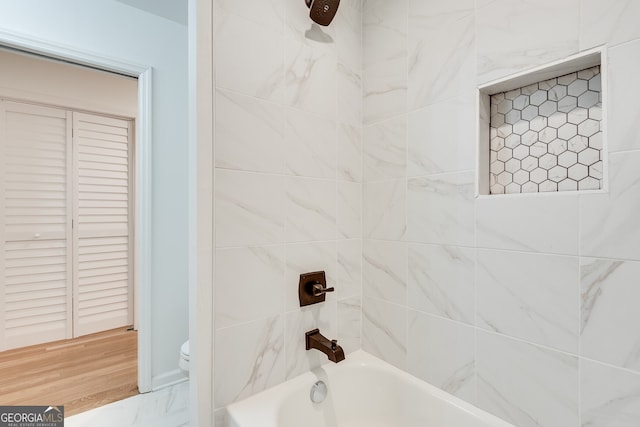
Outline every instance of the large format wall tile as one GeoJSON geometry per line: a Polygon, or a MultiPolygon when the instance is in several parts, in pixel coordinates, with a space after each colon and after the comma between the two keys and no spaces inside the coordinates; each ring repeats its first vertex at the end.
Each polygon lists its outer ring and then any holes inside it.
{"type": "Polygon", "coordinates": [[[323,240],[331,240],[336,238],[336,187],[334,181],[328,181],[305,178],[289,177],[287,181],[287,198],[285,214],[286,218],[285,227],[287,241],[292,242],[323,240]]]}
{"type": "Polygon", "coordinates": [[[237,400],[244,398],[280,383],[285,380],[284,333],[284,321],[282,315],[229,328],[217,330],[215,334],[215,353],[214,360],[215,390],[215,407],[223,407],[237,400]]]}
{"type": "Polygon", "coordinates": [[[640,37],[640,28],[637,24],[637,19],[640,14],[640,2],[624,0],[610,0],[606,2],[595,0],[580,0],[580,49],[584,50],[605,44],[611,46],[626,42],[640,37]]]}
{"type": "Polygon", "coordinates": [[[348,181],[358,182],[362,182],[362,131],[361,127],[354,126],[349,124],[339,123],[338,127],[337,168],[337,178],[348,181]]]}
{"type": "Polygon", "coordinates": [[[407,14],[408,0],[398,0],[391,2],[383,0],[365,0],[364,4],[363,19],[363,113],[364,124],[388,118],[406,112],[407,102],[408,59],[407,54],[407,14]]]}
{"type": "Polygon", "coordinates": [[[406,177],[407,148],[407,120],[406,116],[400,116],[389,120],[371,125],[365,126],[363,132],[363,149],[364,181],[367,182],[398,178],[406,177]]]}
{"type": "Polygon", "coordinates": [[[292,39],[287,39],[285,46],[285,63],[286,67],[285,84],[285,97],[287,105],[315,113],[330,119],[335,119],[335,111],[337,99],[336,85],[337,81],[337,59],[334,53],[312,48],[308,45],[292,39]]]}
{"type": "MultiPolygon", "coordinates": [[[[640,115],[640,104],[637,100],[637,95],[640,91],[640,82],[637,77],[637,71],[640,66],[640,39],[630,43],[615,47],[608,50],[608,71],[609,75],[608,98],[608,143],[610,152],[622,151],[640,148],[640,134],[637,130],[637,119],[640,115]]],[[[640,2],[632,4],[640,6],[640,2]]]]}
{"type": "Polygon", "coordinates": [[[583,427],[636,427],[640,418],[640,375],[584,359],[581,363],[581,418],[583,427]]]}
{"type": "Polygon", "coordinates": [[[409,57],[408,104],[410,109],[420,108],[433,103],[459,96],[472,96],[475,88],[475,35],[474,2],[470,0],[447,2],[436,0],[409,0],[409,29],[408,33],[409,57]]]}
{"type": "Polygon", "coordinates": [[[283,29],[285,9],[285,4],[284,0],[266,0],[258,3],[250,2],[245,2],[234,0],[217,0],[216,5],[216,11],[221,15],[231,13],[244,18],[257,24],[265,26],[281,32],[283,29]]]}
{"type": "Polygon", "coordinates": [[[404,240],[406,231],[406,205],[407,201],[406,180],[399,179],[399,180],[388,181],[373,183],[365,183],[363,189],[363,225],[364,237],[379,239],[394,240],[404,240]]]}
{"type": "Polygon", "coordinates": [[[283,108],[277,104],[219,89],[216,94],[216,152],[215,161],[218,168],[263,172],[280,173],[285,172],[284,115],[283,108]]]}
{"type": "Polygon", "coordinates": [[[505,337],[478,331],[477,336],[477,359],[476,359],[478,403],[480,407],[520,427],[572,427],[578,425],[578,358],[530,344],[512,340],[505,337]]]}
{"type": "Polygon", "coordinates": [[[329,339],[335,339],[337,335],[338,314],[336,301],[327,301],[325,302],[286,313],[285,327],[286,357],[286,378],[290,379],[327,362],[327,356],[318,350],[306,350],[305,343],[305,332],[318,328],[320,333],[329,339]]]}
{"type": "Polygon", "coordinates": [[[341,240],[337,241],[337,268],[336,289],[335,293],[337,299],[341,300],[346,298],[358,296],[362,295],[362,239],[352,239],[350,240],[341,240]]]}
{"type": "Polygon", "coordinates": [[[495,196],[478,199],[476,206],[477,230],[477,247],[574,255],[578,255],[578,236],[579,230],[578,223],[578,196],[555,196],[517,197],[495,196]]]}
{"type": "Polygon", "coordinates": [[[332,120],[322,118],[316,115],[290,108],[285,111],[286,116],[285,135],[286,148],[285,153],[287,172],[300,176],[335,179],[336,175],[337,161],[336,157],[337,135],[336,123],[332,120]]]}
{"type": "Polygon", "coordinates": [[[579,262],[577,257],[572,257],[486,250],[477,250],[476,266],[477,312],[476,319],[477,325],[483,328],[575,354],[578,352],[579,290],[578,281],[579,262]]]}
{"type": "Polygon", "coordinates": [[[470,324],[474,324],[475,296],[474,278],[475,249],[460,247],[435,245],[409,244],[408,261],[408,307],[425,312],[470,324]]]}
{"type": "Polygon", "coordinates": [[[373,297],[405,306],[407,298],[407,244],[403,242],[393,242],[385,241],[365,240],[363,248],[363,295],[373,297]]]}
{"type": "Polygon", "coordinates": [[[283,177],[278,176],[243,172],[228,171],[216,169],[215,190],[216,203],[215,208],[216,247],[255,245],[282,243],[284,239],[284,220],[285,182],[283,177]]]}
{"type": "Polygon", "coordinates": [[[616,153],[609,156],[609,177],[610,187],[608,193],[603,194],[581,195],[580,200],[581,228],[581,254],[585,256],[640,260],[640,217],[638,213],[640,209],[640,151],[616,153]]]}
{"type": "Polygon", "coordinates": [[[339,62],[337,66],[337,112],[336,119],[342,122],[351,124],[355,126],[360,126],[362,122],[362,76],[360,71],[355,71],[349,67],[339,62]]]}
{"type": "Polygon", "coordinates": [[[433,243],[451,245],[472,246],[475,242],[474,203],[474,173],[467,172],[465,173],[445,174],[426,177],[409,179],[407,198],[408,235],[411,241],[425,243],[433,243]]]}
{"type": "Polygon", "coordinates": [[[420,110],[410,113],[408,117],[408,168],[407,173],[409,177],[426,175],[447,172],[456,172],[472,170],[475,166],[476,139],[475,134],[475,108],[471,98],[456,98],[428,106],[420,110]]]}
{"type": "Polygon", "coordinates": [[[350,353],[361,348],[362,313],[362,308],[361,297],[358,296],[338,301],[337,309],[338,311],[338,328],[337,337],[339,344],[343,349],[347,358],[350,353]]]}
{"type": "Polygon", "coordinates": [[[215,309],[215,320],[217,328],[222,328],[277,315],[284,311],[284,279],[285,253],[283,245],[217,249],[215,276],[216,286],[215,309]]]}
{"type": "Polygon", "coordinates": [[[410,310],[408,316],[408,371],[414,375],[452,394],[471,402],[475,402],[475,333],[473,328],[459,323],[450,321],[426,314],[410,310]]]}
{"type": "Polygon", "coordinates": [[[362,235],[362,184],[349,182],[339,182],[337,185],[337,227],[338,237],[345,238],[360,238],[362,235]]]}
{"type": "Polygon", "coordinates": [[[523,0],[493,0],[478,8],[476,16],[477,22],[477,39],[478,71],[479,82],[484,82],[503,77],[518,71],[550,62],[578,52],[579,30],[579,0],[538,0],[534,2],[523,0]]]}
{"type": "Polygon", "coordinates": [[[365,297],[363,301],[362,324],[362,349],[402,369],[406,369],[407,361],[407,308],[372,298],[365,297]]]}
{"type": "Polygon", "coordinates": [[[264,99],[282,103],[284,99],[285,72],[282,58],[284,47],[284,36],[282,32],[251,22],[232,14],[228,14],[218,17],[217,28],[214,39],[216,50],[216,67],[215,82],[217,87],[231,90],[264,99]]]}
{"type": "Polygon", "coordinates": [[[640,275],[640,262],[593,259],[584,259],[581,264],[581,355],[590,358],[613,364],[640,372],[640,312],[637,305],[640,300],[640,287],[637,282],[640,275]]]}
{"type": "MultiPolygon", "coordinates": [[[[286,245],[285,282],[285,311],[295,310],[300,307],[299,302],[298,287],[300,274],[304,273],[320,271],[325,271],[327,287],[335,287],[337,282],[337,250],[335,241],[327,242],[313,242],[293,244],[286,245]]],[[[328,293],[327,300],[333,300],[337,297],[332,293],[328,293]]]]}

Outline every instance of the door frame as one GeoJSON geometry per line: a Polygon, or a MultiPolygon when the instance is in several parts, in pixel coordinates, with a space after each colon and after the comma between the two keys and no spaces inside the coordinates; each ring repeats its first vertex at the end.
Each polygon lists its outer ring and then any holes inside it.
{"type": "Polygon", "coordinates": [[[135,145],[135,174],[134,265],[135,276],[134,281],[134,323],[138,332],[138,388],[141,393],[152,392],[151,333],[151,297],[152,199],[152,67],[112,58],[101,55],[56,44],[46,40],[34,38],[0,29],[0,45],[39,55],[137,78],[138,82],[138,100],[135,145]]]}

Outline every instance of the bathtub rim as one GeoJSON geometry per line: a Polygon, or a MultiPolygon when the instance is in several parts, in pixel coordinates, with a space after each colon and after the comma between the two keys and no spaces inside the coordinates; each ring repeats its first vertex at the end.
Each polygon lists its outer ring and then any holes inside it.
{"type": "Polygon", "coordinates": [[[363,350],[359,349],[347,355],[346,359],[338,364],[329,362],[265,390],[230,404],[226,406],[227,420],[225,427],[233,427],[249,425],[255,425],[257,418],[255,414],[259,414],[259,419],[277,419],[279,409],[288,395],[298,389],[304,389],[319,380],[326,381],[331,372],[350,366],[369,367],[387,372],[413,385],[417,386],[435,398],[444,401],[460,410],[476,417],[493,427],[515,427],[514,425],[474,405],[398,368],[363,350]]]}

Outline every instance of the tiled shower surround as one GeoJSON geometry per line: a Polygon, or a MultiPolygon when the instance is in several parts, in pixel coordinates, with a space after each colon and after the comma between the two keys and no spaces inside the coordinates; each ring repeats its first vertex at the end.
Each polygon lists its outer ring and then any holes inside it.
{"type": "Polygon", "coordinates": [[[490,194],[528,193],[573,190],[596,190],[602,188],[602,138],[601,125],[602,115],[600,66],[587,69],[491,96],[490,141],[490,194]]]}
{"type": "Polygon", "coordinates": [[[640,57],[640,2],[579,0],[386,0],[342,1],[335,21],[325,30],[334,43],[318,43],[303,36],[311,26],[304,0],[273,0],[254,2],[216,0],[216,278],[215,403],[221,423],[224,405],[284,381],[328,359],[303,350],[303,331],[317,326],[353,349],[359,347],[521,427],[638,427],[640,412],[639,300],[640,246],[640,135],[637,131],[640,57]],[[560,191],[552,197],[475,197],[476,87],[604,44],[608,45],[608,192],[560,191]],[[319,306],[301,310],[295,304],[297,273],[324,268],[338,293],[319,306]]]}

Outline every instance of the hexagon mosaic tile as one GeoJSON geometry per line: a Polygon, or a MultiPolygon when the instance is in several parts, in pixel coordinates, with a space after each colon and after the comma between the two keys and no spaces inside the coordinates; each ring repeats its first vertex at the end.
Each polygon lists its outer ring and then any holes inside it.
{"type": "Polygon", "coordinates": [[[490,194],[543,192],[600,189],[602,185],[602,134],[601,79],[600,66],[587,69],[491,96],[490,143],[490,194]]]}

